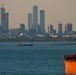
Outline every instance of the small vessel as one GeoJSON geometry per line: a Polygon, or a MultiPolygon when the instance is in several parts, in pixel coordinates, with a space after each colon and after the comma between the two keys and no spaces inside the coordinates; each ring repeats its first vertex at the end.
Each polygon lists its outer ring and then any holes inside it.
{"type": "Polygon", "coordinates": [[[76,75],[76,54],[72,54],[70,55],[65,55],[64,58],[65,66],[65,70],[67,74],[75,74],[76,75]]]}
{"type": "Polygon", "coordinates": [[[52,43],[48,45],[76,45],[76,42],[65,42],[61,43],[52,43]]]}
{"type": "Polygon", "coordinates": [[[33,44],[31,43],[21,43],[17,44],[17,46],[33,46],[33,44]]]}

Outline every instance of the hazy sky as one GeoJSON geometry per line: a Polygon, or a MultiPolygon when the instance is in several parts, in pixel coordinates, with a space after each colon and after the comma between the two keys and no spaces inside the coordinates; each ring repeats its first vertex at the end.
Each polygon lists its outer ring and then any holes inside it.
{"type": "MultiPolygon", "coordinates": [[[[28,13],[32,13],[33,11],[33,6],[36,5],[38,6],[38,15],[40,18],[40,14],[39,14],[41,9],[45,10],[45,16],[46,20],[45,18],[46,31],[49,24],[52,24],[57,31],[58,27],[58,21],[60,21],[63,25],[63,30],[65,26],[65,24],[69,23],[68,22],[73,24],[73,30],[76,30],[76,0],[0,0],[0,6],[1,8],[2,4],[6,4],[5,5],[4,7],[6,8],[6,12],[9,12],[9,27],[12,28],[18,28],[21,23],[24,23],[26,25],[26,29],[28,25],[28,15],[27,17],[28,13]]],[[[39,23],[40,25],[40,22],[39,23]]]]}

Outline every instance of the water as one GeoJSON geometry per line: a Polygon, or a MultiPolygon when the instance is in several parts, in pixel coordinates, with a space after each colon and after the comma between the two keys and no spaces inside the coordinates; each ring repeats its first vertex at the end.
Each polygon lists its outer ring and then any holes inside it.
{"type": "Polygon", "coordinates": [[[47,44],[49,44],[52,42],[31,42],[35,45],[33,46],[17,46],[17,42],[0,42],[0,75],[66,75],[65,72],[64,59],[64,55],[69,54],[76,53],[76,46],[74,45],[51,45],[51,46],[47,44]]]}

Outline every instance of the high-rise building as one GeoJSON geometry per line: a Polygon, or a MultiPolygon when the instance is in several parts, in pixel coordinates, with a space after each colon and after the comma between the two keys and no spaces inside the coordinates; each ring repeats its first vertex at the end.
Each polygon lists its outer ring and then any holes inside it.
{"type": "Polygon", "coordinates": [[[40,10],[40,34],[44,34],[45,32],[45,11],[44,10],[40,10]]]}
{"type": "Polygon", "coordinates": [[[5,8],[3,7],[1,7],[0,10],[0,16],[1,16],[0,20],[1,24],[0,22],[1,26],[1,28],[6,32],[8,32],[9,28],[9,14],[5,12],[5,8]]]}
{"type": "Polygon", "coordinates": [[[35,30],[35,34],[38,34],[39,33],[38,29],[39,31],[38,26],[38,6],[33,6],[33,29],[35,30]]]}
{"type": "Polygon", "coordinates": [[[0,13],[5,13],[5,8],[3,7],[0,8],[0,13]]]}
{"type": "Polygon", "coordinates": [[[28,31],[30,32],[33,28],[33,17],[32,13],[29,13],[28,16],[28,31]]]}
{"type": "Polygon", "coordinates": [[[62,24],[60,22],[58,25],[58,34],[62,34],[62,24]]]}
{"type": "Polygon", "coordinates": [[[24,33],[25,31],[25,25],[24,24],[20,24],[20,33],[24,33]]]}
{"type": "Polygon", "coordinates": [[[65,25],[65,33],[69,33],[72,32],[72,25],[73,24],[69,23],[65,25]]]}
{"type": "Polygon", "coordinates": [[[53,33],[53,25],[49,25],[48,28],[48,32],[49,34],[53,33]]]}

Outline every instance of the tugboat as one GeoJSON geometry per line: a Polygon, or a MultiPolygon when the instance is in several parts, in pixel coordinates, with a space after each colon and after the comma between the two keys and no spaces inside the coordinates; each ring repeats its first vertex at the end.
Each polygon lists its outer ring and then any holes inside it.
{"type": "Polygon", "coordinates": [[[17,44],[17,46],[33,46],[33,44],[31,43],[21,43],[17,44]]]}
{"type": "Polygon", "coordinates": [[[72,54],[70,55],[66,55],[64,56],[65,68],[66,73],[72,75],[72,74],[76,75],[76,54],[72,54]]]}

